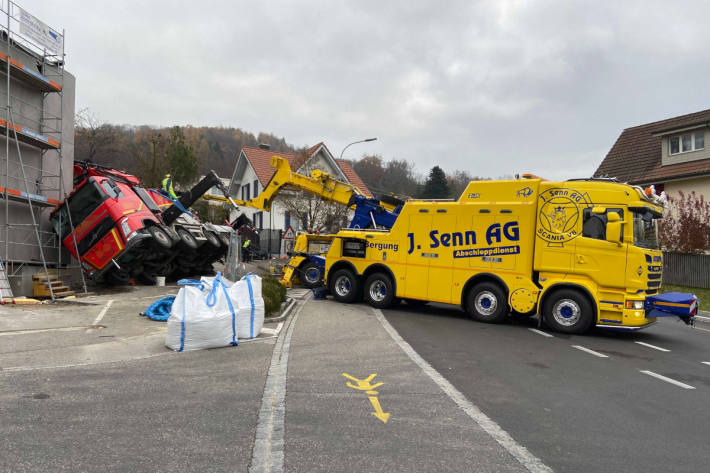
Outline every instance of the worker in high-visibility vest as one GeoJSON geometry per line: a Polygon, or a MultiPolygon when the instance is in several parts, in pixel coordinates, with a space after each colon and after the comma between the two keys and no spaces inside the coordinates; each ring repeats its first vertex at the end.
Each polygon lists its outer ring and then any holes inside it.
{"type": "Polygon", "coordinates": [[[164,179],[162,180],[161,187],[164,192],[171,197],[175,199],[177,199],[177,197],[174,191],[173,187],[173,183],[170,174],[166,174],[164,179]]]}
{"type": "Polygon", "coordinates": [[[251,242],[248,236],[246,240],[243,244],[242,249],[242,258],[243,262],[248,262],[249,260],[249,252],[248,247],[250,246],[251,242]]]}

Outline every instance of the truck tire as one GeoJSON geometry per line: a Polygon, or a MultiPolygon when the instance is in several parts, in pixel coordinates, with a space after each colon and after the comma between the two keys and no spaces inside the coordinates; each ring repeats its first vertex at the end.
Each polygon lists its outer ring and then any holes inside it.
{"type": "Polygon", "coordinates": [[[344,303],[351,303],[357,300],[360,292],[360,279],[349,269],[339,269],[329,279],[329,289],[335,300],[344,303]]]}
{"type": "Polygon", "coordinates": [[[104,277],[105,281],[110,285],[115,286],[121,286],[128,285],[130,281],[130,274],[125,271],[114,268],[107,271],[104,277]]]}
{"type": "Polygon", "coordinates": [[[226,251],[228,249],[229,245],[229,238],[223,234],[221,233],[215,233],[219,240],[223,249],[226,251]]]}
{"type": "Polygon", "coordinates": [[[371,275],[366,279],[364,287],[364,300],[370,305],[376,308],[382,309],[390,307],[393,303],[395,298],[395,293],[394,286],[390,278],[386,274],[377,272],[371,275]]]}
{"type": "Polygon", "coordinates": [[[303,286],[307,288],[314,288],[319,287],[323,285],[323,274],[320,268],[316,262],[310,261],[312,262],[307,262],[301,266],[300,271],[300,279],[303,286]]]}
{"type": "Polygon", "coordinates": [[[147,229],[156,245],[162,248],[166,249],[170,249],[172,246],[172,241],[169,236],[167,232],[158,226],[151,226],[147,228],[147,229]]]}
{"type": "Polygon", "coordinates": [[[595,321],[595,316],[592,305],[586,296],[579,291],[574,289],[560,289],[545,298],[542,312],[545,322],[553,329],[559,332],[571,334],[581,334],[586,332],[591,328],[595,321]]]}
{"type": "Polygon", "coordinates": [[[180,238],[180,241],[188,248],[192,250],[197,249],[198,245],[197,241],[193,235],[187,230],[181,228],[177,230],[177,233],[180,238]]]}
{"type": "Polygon", "coordinates": [[[215,249],[219,249],[221,245],[219,240],[218,238],[213,232],[209,231],[204,231],[203,233],[206,239],[206,240],[205,244],[210,246],[214,248],[215,249]]]}
{"type": "Polygon", "coordinates": [[[486,323],[500,323],[504,321],[508,313],[507,299],[504,292],[498,284],[491,282],[483,282],[476,285],[469,290],[466,299],[465,309],[472,318],[478,321],[486,323]]]}
{"type": "Polygon", "coordinates": [[[135,277],[142,285],[149,286],[155,286],[157,282],[156,275],[145,271],[141,271],[143,272],[138,273],[135,277]]]}

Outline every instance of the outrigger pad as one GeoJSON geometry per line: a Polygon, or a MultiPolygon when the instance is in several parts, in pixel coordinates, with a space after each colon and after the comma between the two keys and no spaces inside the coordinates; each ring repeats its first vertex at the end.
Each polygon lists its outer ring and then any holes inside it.
{"type": "Polygon", "coordinates": [[[687,324],[691,324],[693,317],[697,314],[698,308],[698,299],[694,294],[674,292],[661,294],[647,297],[645,302],[646,318],[677,316],[687,324]]]}

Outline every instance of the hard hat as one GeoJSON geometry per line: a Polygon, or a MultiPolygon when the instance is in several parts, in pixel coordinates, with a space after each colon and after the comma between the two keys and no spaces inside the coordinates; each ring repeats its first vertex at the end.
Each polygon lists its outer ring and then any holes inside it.
{"type": "Polygon", "coordinates": [[[165,174],[166,179],[167,178],[170,178],[171,176],[171,174],[165,174]]]}

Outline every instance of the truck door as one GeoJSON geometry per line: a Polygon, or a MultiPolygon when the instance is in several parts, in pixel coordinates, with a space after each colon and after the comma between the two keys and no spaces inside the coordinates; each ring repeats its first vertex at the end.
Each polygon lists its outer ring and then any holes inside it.
{"type": "Polygon", "coordinates": [[[429,247],[429,233],[431,229],[432,217],[428,211],[415,214],[409,217],[409,240],[406,245],[410,247],[406,259],[406,267],[405,296],[420,299],[424,299],[428,296],[429,268],[432,258],[430,257],[431,251],[429,247]]]}
{"type": "MultiPolygon", "coordinates": [[[[601,286],[620,288],[625,287],[625,271],[609,271],[608,268],[625,268],[626,252],[626,244],[620,245],[606,241],[606,234],[605,229],[607,221],[606,214],[595,214],[589,209],[583,209],[582,235],[575,240],[574,270],[575,274],[582,274],[589,277],[601,286]]],[[[627,217],[621,208],[608,208],[606,213],[613,211],[619,214],[623,222],[627,217]]]]}

